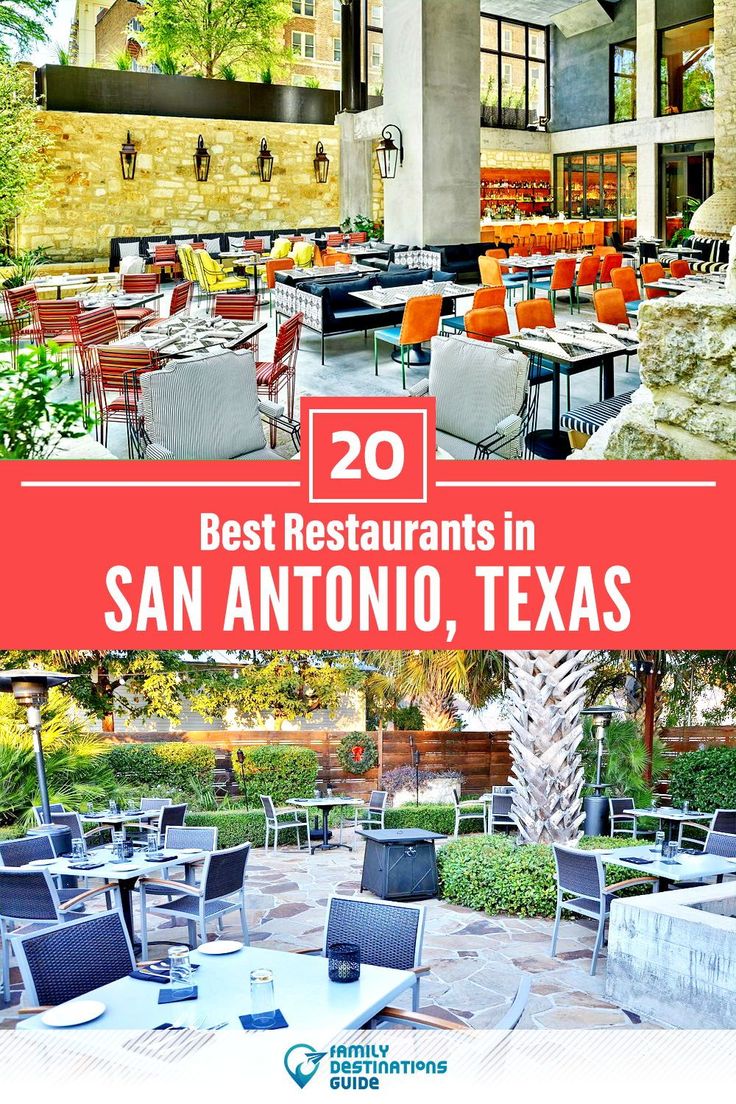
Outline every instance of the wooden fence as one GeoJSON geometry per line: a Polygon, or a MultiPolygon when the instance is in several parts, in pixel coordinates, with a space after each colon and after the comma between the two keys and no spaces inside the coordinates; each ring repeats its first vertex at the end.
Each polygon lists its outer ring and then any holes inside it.
{"type": "MultiPolygon", "coordinates": [[[[378,746],[383,773],[398,766],[411,765],[410,736],[420,754],[421,769],[458,771],[465,776],[464,790],[469,793],[482,793],[494,785],[506,783],[510,768],[507,732],[429,732],[387,731],[382,734],[371,733],[378,746]]],[[[230,770],[230,755],[237,747],[289,744],[312,749],[317,753],[319,764],[319,782],[365,798],[378,783],[379,771],[374,769],[361,776],[345,774],[338,760],[338,747],[346,732],[337,730],[293,731],[260,731],[182,731],[165,734],[149,732],[110,734],[107,738],[115,742],[141,742],[145,743],[186,742],[210,746],[215,750],[218,769],[230,770]]]]}

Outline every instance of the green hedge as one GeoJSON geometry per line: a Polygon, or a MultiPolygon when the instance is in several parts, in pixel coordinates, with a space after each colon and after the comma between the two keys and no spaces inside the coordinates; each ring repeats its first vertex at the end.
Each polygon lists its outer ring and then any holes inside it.
{"type": "MultiPolygon", "coordinates": [[[[265,817],[261,811],[224,810],[215,812],[195,812],[187,814],[185,822],[187,826],[214,827],[218,828],[218,848],[228,848],[249,840],[256,847],[263,847],[265,843],[265,817]]],[[[279,832],[279,844],[296,844],[296,833],[293,829],[279,832]]],[[[304,841],[304,833],[301,833],[302,845],[304,841]]],[[[273,843],[272,836],[269,843],[273,843]]]]}
{"type": "MultiPolygon", "coordinates": [[[[260,793],[270,795],[276,805],[281,805],[293,798],[301,798],[313,796],[319,765],[317,754],[311,749],[293,745],[266,745],[242,748],[245,756],[244,769],[250,798],[258,799],[260,793]]],[[[235,750],[232,755],[232,762],[236,780],[242,788],[241,769],[235,750]]]]}
{"type": "Polygon", "coordinates": [[[14,839],[24,835],[25,833],[23,829],[19,826],[6,826],[4,827],[0,827],[0,841],[5,840],[14,839]]]}
{"type": "MultiPolygon", "coordinates": [[[[403,806],[396,809],[387,809],[385,817],[386,828],[419,828],[452,836],[454,831],[455,817],[454,806],[424,804],[403,806]]],[[[461,834],[480,834],[483,830],[482,820],[461,821],[459,828],[461,834]]],[[[484,807],[479,803],[478,812],[484,807]]],[[[473,810],[464,809],[465,812],[473,810]]]]}
{"type": "Polygon", "coordinates": [[[680,805],[682,801],[689,801],[692,809],[705,812],[711,812],[718,808],[736,809],[736,747],[712,747],[678,755],[673,759],[670,774],[670,794],[674,805],[680,805]]]}
{"type": "Polygon", "coordinates": [[[212,785],[215,766],[215,754],[211,747],[186,743],[161,743],[157,744],[122,744],[111,749],[107,754],[108,761],[118,784],[123,787],[135,787],[158,786],[169,787],[186,793],[198,787],[212,785]]]}
{"type": "MultiPolygon", "coordinates": [[[[551,848],[546,845],[517,845],[506,836],[495,835],[455,841],[437,851],[441,886],[440,896],[452,903],[494,915],[503,913],[520,916],[554,917],[556,907],[556,886],[554,862],[551,848]]],[[[581,847],[586,849],[632,847],[632,840],[620,837],[592,837],[581,840],[581,847]]],[[[606,882],[611,884],[634,876],[629,868],[606,866],[606,882]]],[[[629,893],[647,892],[647,888],[634,887],[629,893]]]]}

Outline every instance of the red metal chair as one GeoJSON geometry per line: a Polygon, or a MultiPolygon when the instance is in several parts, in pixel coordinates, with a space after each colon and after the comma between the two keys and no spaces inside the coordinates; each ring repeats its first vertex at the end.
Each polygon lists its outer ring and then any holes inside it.
{"type": "Polygon", "coordinates": [[[128,434],[128,450],[131,455],[131,423],[138,418],[137,407],[129,401],[130,390],[126,385],[126,377],[130,374],[137,376],[149,371],[157,370],[160,366],[158,354],[152,350],[136,347],[114,347],[102,345],[96,348],[97,365],[92,375],[93,393],[99,416],[96,434],[103,445],[107,444],[109,424],[114,421],[126,423],[128,434]]]}
{"type": "Polygon", "coordinates": [[[72,326],[73,320],[79,316],[82,310],[81,302],[76,297],[59,300],[38,300],[34,306],[34,315],[37,331],[37,343],[46,344],[50,341],[59,346],[67,359],[70,378],[73,378],[76,340],[72,326]]]}
{"type": "Polygon", "coordinates": [[[154,256],[150,266],[160,273],[170,272],[173,277],[181,274],[181,268],[178,259],[177,252],[177,248],[175,244],[159,243],[154,243],[154,256]]]}
{"type": "Polygon", "coordinates": [[[92,392],[92,378],[97,365],[97,346],[104,345],[118,340],[122,337],[120,324],[112,307],[103,307],[83,312],[71,319],[71,328],[78,354],[80,367],[80,393],[83,404],[89,405],[92,392]]]}
{"type": "MultiPolygon", "coordinates": [[[[289,418],[293,419],[295,389],[296,366],[304,315],[297,313],[282,324],[278,330],[272,359],[270,361],[256,362],[256,376],[259,394],[266,396],[269,400],[277,402],[280,391],[285,387],[287,394],[287,413],[289,418]]],[[[276,444],[276,427],[272,423],[270,435],[272,449],[276,444]]]]}
{"type": "Polygon", "coordinates": [[[345,237],[344,233],[333,233],[335,232],[327,234],[326,239],[326,247],[340,247],[344,245],[345,237]]]}
{"type": "Polygon", "coordinates": [[[367,242],[368,238],[367,232],[354,232],[349,234],[349,244],[354,245],[359,244],[363,244],[367,242]]]}
{"type": "MultiPolygon", "coordinates": [[[[160,273],[131,274],[124,274],[121,278],[121,289],[125,294],[140,295],[159,294],[161,280],[160,273]]],[[[134,323],[129,329],[135,330],[142,323],[160,315],[159,302],[155,301],[151,306],[114,308],[119,321],[134,323]]]]}
{"type": "MultiPolygon", "coordinates": [[[[214,298],[213,315],[220,317],[251,323],[258,321],[260,316],[260,304],[259,297],[253,294],[217,294],[214,298]]],[[[244,347],[251,349],[256,360],[258,359],[258,334],[249,341],[244,343],[244,347]]]]}
{"type": "Polygon", "coordinates": [[[170,302],[169,317],[183,312],[189,309],[192,301],[194,285],[192,281],[183,281],[174,288],[170,302]]]}
{"type": "Polygon", "coordinates": [[[258,253],[262,253],[264,249],[264,243],[262,238],[253,238],[249,239],[244,239],[243,246],[244,251],[248,251],[258,253]]]}
{"type": "Polygon", "coordinates": [[[10,344],[11,362],[15,366],[20,342],[24,339],[34,343],[37,339],[37,333],[34,315],[34,306],[39,301],[35,285],[29,284],[15,288],[5,289],[2,293],[6,316],[4,320],[0,319],[0,332],[5,331],[5,335],[10,344]]]}

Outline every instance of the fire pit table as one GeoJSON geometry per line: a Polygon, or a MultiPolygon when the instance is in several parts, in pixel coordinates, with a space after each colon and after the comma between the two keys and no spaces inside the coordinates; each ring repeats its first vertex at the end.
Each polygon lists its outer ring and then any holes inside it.
{"type": "Polygon", "coordinates": [[[392,900],[429,898],[436,897],[438,890],[438,879],[435,848],[435,839],[446,839],[444,835],[420,829],[408,829],[357,830],[365,838],[366,844],[360,890],[368,889],[381,899],[392,900]]]}

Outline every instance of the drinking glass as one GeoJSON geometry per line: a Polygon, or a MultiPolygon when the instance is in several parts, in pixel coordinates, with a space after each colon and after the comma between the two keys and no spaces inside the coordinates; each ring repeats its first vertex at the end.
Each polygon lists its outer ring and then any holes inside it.
{"type": "Polygon", "coordinates": [[[147,831],[146,836],[146,854],[150,856],[157,854],[159,849],[158,832],[153,829],[147,831]]]}
{"type": "Polygon", "coordinates": [[[253,1022],[256,1026],[266,1027],[273,1023],[275,1011],[275,1001],[273,977],[273,972],[269,969],[260,968],[250,971],[251,1011],[253,1022]]]}
{"type": "Polygon", "coordinates": [[[113,831],[111,834],[112,842],[113,856],[116,860],[123,861],[125,857],[124,850],[124,837],[122,831],[113,831]]]}
{"type": "Polygon", "coordinates": [[[110,815],[117,815],[118,811],[118,806],[116,801],[110,800],[109,802],[108,811],[110,815]]]}
{"type": "Polygon", "coordinates": [[[655,833],[654,842],[654,846],[651,850],[662,855],[665,836],[664,831],[660,830],[655,833]]]}
{"type": "Polygon", "coordinates": [[[92,802],[87,803],[87,814],[89,817],[93,817],[95,813],[94,806],[92,802]]]}
{"type": "Polygon", "coordinates": [[[170,981],[170,985],[172,989],[188,988],[191,984],[192,972],[189,949],[187,946],[176,946],[169,949],[170,981]]]}
{"type": "Polygon", "coordinates": [[[690,809],[690,805],[689,801],[683,801],[681,805],[683,813],[687,814],[688,813],[690,809]]]}
{"type": "Polygon", "coordinates": [[[678,845],[675,841],[670,841],[663,844],[663,862],[667,864],[674,864],[679,850],[678,845]]]}
{"type": "Polygon", "coordinates": [[[83,839],[79,838],[75,838],[72,842],[72,860],[75,862],[80,862],[84,861],[86,853],[85,843],[83,839]]]}

